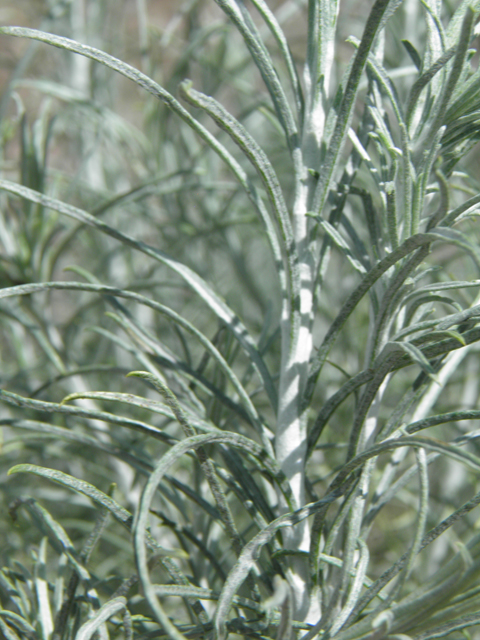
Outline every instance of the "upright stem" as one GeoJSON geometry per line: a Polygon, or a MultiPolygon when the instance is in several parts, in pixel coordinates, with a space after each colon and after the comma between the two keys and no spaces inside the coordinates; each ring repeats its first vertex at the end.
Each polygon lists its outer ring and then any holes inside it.
{"type": "MultiPolygon", "coordinates": [[[[303,258],[300,262],[301,291],[300,296],[300,328],[292,332],[287,313],[282,319],[282,359],[280,376],[278,416],[275,444],[276,457],[289,481],[295,499],[299,507],[305,505],[305,466],[307,446],[307,413],[300,408],[308,377],[308,365],[313,347],[312,332],[312,293],[313,269],[307,253],[303,252],[303,258]]],[[[308,565],[306,560],[298,558],[293,561],[291,583],[294,595],[294,614],[296,618],[310,622],[317,622],[320,614],[319,607],[309,601],[308,576],[308,565]]],[[[308,521],[304,520],[293,528],[285,530],[285,548],[309,552],[310,542],[310,534],[308,521]]]]}
{"type": "MultiPolygon", "coordinates": [[[[336,12],[336,3],[309,0],[309,27],[306,62],[304,72],[305,94],[305,107],[304,118],[301,124],[301,165],[296,174],[295,193],[293,208],[293,231],[298,259],[300,280],[300,293],[298,322],[293,327],[288,308],[282,311],[282,356],[279,387],[278,417],[275,444],[276,457],[290,483],[294,497],[299,507],[305,505],[305,468],[307,448],[307,411],[301,406],[308,378],[308,367],[313,347],[313,293],[315,278],[314,248],[309,241],[309,219],[306,214],[310,211],[316,186],[312,171],[319,167],[325,120],[325,106],[332,63],[336,12]]],[[[316,599],[310,600],[308,561],[298,556],[292,561],[290,581],[294,596],[294,618],[313,623],[319,622],[320,606],[316,599]]],[[[286,548],[308,552],[310,548],[310,530],[308,521],[304,520],[284,533],[286,548]]]]}

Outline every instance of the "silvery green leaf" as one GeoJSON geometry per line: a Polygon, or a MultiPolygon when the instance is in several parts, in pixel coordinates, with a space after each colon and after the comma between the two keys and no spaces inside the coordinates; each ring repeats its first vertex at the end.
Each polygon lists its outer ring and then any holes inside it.
{"type": "Polygon", "coordinates": [[[347,243],[336,229],[326,220],[319,220],[318,222],[335,244],[342,252],[356,271],[360,272],[361,274],[365,274],[366,270],[359,260],[354,257],[350,248],[347,243]]]}
{"type": "Polygon", "coordinates": [[[414,362],[419,365],[421,369],[431,377],[433,378],[435,374],[435,370],[419,348],[409,342],[397,341],[392,341],[387,343],[379,357],[381,359],[391,352],[400,350],[405,352],[412,360],[414,362]]]}
{"type": "Polygon", "coordinates": [[[123,597],[119,597],[108,601],[97,611],[90,620],[81,626],[76,635],[75,640],[90,640],[91,637],[99,631],[100,627],[105,624],[105,622],[113,616],[126,608],[127,600],[123,597]]]}
{"type": "Polygon", "coordinates": [[[422,60],[418,52],[414,46],[410,41],[406,39],[402,39],[402,43],[407,51],[411,59],[420,72],[422,68],[422,60]]]}

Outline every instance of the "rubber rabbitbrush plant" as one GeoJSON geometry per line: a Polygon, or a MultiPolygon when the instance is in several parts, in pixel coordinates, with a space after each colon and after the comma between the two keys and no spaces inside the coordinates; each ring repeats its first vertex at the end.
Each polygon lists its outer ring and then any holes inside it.
{"type": "MultiPolygon", "coordinates": [[[[22,143],[16,150],[4,135],[3,157],[19,155],[20,172],[5,166],[0,183],[5,211],[2,232],[8,275],[0,292],[4,336],[22,335],[8,347],[8,374],[0,394],[9,443],[18,437],[23,446],[11,470],[15,518],[24,512],[43,534],[32,578],[23,567],[23,583],[37,594],[29,608],[14,597],[16,574],[6,567],[2,587],[8,597],[5,630],[39,627],[45,640],[107,632],[144,633],[155,627],[162,637],[239,637],[350,639],[400,633],[424,640],[480,623],[476,591],[478,540],[459,525],[480,502],[465,491],[480,466],[475,443],[478,319],[478,230],[471,223],[478,211],[478,179],[464,168],[475,143],[480,99],[473,47],[479,4],[461,2],[452,15],[438,2],[376,0],[345,47],[338,35],[345,26],[339,2],[309,0],[306,15],[306,50],[300,64],[281,23],[295,3],[276,7],[262,0],[218,0],[185,4],[190,46],[162,85],[153,78],[157,61],[143,1],[137,5],[145,73],[101,49],[53,33],[20,27],[3,27],[1,33],[56,47],[64,58],[92,62],[88,91],[54,80],[12,80],[4,95],[23,107],[18,89],[42,92],[58,103],[45,102],[29,141],[28,118],[3,117],[22,143]],[[91,501],[100,512],[83,552],[76,552],[61,510],[42,507],[40,498],[25,498],[13,480],[31,474],[91,501]],[[122,76],[135,84],[146,108],[142,132],[113,114],[94,79],[97,72],[113,83],[122,76]],[[74,136],[68,108],[99,128],[78,146],[79,179],[50,166],[48,154],[69,154],[62,136],[74,136]],[[445,557],[445,570],[428,547],[454,526],[463,550],[445,557]],[[128,538],[118,562],[106,529],[109,516],[128,538]],[[95,544],[120,585],[113,590],[102,566],[87,571],[95,544]],[[41,582],[47,569],[72,572],[69,588],[41,582]],[[395,35],[414,14],[416,31],[401,46],[395,35]],[[100,488],[107,478],[120,486],[131,511],[112,498],[113,487],[100,488]],[[76,279],[60,279],[58,264],[71,264],[76,279]],[[448,487],[447,468],[462,476],[462,485],[448,487]],[[61,443],[55,447],[31,448],[38,439],[61,443]],[[408,531],[395,525],[398,511],[409,521],[408,531]],[[46,554],[47,539],[58,557],[58,567],[46,554]],[[92,327],[88,339],[78,332],[79,326],[92,327]],[[417,432],[435,428],[435,438],[417,432]]],[[[167,42],[183,19],[180,13],[161,38],[167,42]]],[[[79,27],[74,1],[70,20],[79,27]]]]}

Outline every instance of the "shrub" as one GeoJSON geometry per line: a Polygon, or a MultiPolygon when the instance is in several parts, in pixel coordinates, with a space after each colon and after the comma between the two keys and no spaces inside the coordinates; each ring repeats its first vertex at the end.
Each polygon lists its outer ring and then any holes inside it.
{"type": "MultiPolygon", "coordinates": [[[[314,639],[454,637],[479,623],[480,536],[475,532],[477,432],[479,285],[477,143],[480,106],[480,77],[474,45],[479,3],[372,1],[362,23],[333,0],[275,3],[262,0],[209,0],[184,3],[161,32],[150,26],[144,1],[137,3],[138,43],[122,21],[122,3],[51,3],[41,31],[23,27],[2,27],[4,47],[15,57],[16,35],[29,43],[6,83],[2,100],[2,260],[1,319],[2,351],[3,501],[13,519],[3,522],[0,629],[7,640],[107,637],[314,639]]],[[[362,13],[366,3],[347,6],[362,13]]]]}

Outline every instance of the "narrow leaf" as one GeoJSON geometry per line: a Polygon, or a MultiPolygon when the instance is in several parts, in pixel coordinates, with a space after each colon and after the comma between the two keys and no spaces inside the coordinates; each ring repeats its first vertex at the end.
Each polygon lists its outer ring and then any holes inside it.
{"type": "Polygon", "coordinates": [[[378,359],[382,359],[390,352],[396,350],[402,350],[416,363],[420,366],[422,370],[426,373],[434,380],[435,370],[419,348],[408,342],[396,342],[392,341],[387,343],[381,353],[378,359]]]}
{"type": "Polygon", "coordinates": [[[345,256],[354,268],[363,275],[365,275],[366,271],[365,267],[354,257],[350,248],[347,243],[336,229],[328,221],[318,218],[317,219],[319,224],[345,256]]]}
{"type": "Polygon", "coordinates": [[[410,57],[412,61],[419,71],[421,71],[422,65],[422,61],[416,49],[410,41],[405,39],[401,41],[410,57]]]}
{"type": "MultiPolygon", "coordinates": [[[[8,475],[16,473],[30,473],[45,478],[70,489],[80,494],[87,496],[100,506],[108,510],[113,516],[118,521],[130,532],[133,519],[132,514],[107,495],[88,482],[79,479],[57,470],[42,467],[30,464],[17,464],[8,471],[8,475]]],[[[161,547],[149,534],[147,537],[147,543],[157,554],[166,556],[181,557],[185,558],[186,554],[181,550],[168,550],[161,547]]]]}
{"type": "Polygon", "coordinates": [[[90,579],[90,575],[79,559],[76,551],[68,535],[64,529],[51,515],[46,509],[39,504],[32,497],[21,501],[21,505],[27,510],[38,527],[48,538],[53,547],[60,553],[64,552],[68,557],[78,574],[81,580],[88,582],[90,579]]]}
{"type": "Polygon", "coordinates": [[[102,625],[110,618],[126,608],[126,599],[123,597],[119,597],[111,600],[104,604],[89,621],[83,624],[78,631],[75,637],[75,640],[90,640],[99,630],[102,625]]]}
{"type": "Polygon", "coordinates": [[[49,640],[54,627],[52,613],[50,605],[48,583],[46,578],[47,552],[47,544],[48,538],[44,537],[39,545],[38,556],[35,566],[35,572],[34,581],[37,598],[38,614],[42,636],[42,640],[49,640]]]}

